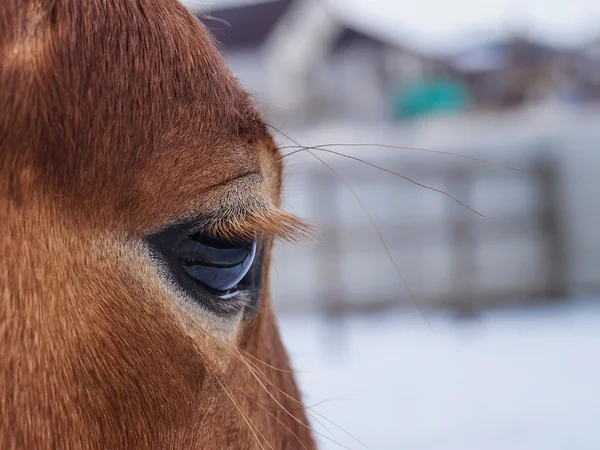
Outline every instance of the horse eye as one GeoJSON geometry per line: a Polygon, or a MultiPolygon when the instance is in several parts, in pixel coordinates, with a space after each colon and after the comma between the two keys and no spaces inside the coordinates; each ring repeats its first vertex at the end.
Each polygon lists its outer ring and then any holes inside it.
{"type": "Polygon", "coordinates": [[[256,255],[256,241],[232,241],[213,237],[199,233],[188,236],[180,241],[175,249],[177,258],[188,275],[198,282],[219,294],[225,294],[235,289],[249,271],[256,255]]]}

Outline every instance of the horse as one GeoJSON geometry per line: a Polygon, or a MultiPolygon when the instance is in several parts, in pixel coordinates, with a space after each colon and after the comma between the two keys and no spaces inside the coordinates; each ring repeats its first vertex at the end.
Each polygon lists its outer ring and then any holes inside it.
{"type": "Polygon", "coordinates": [[[269,129],[250,96],[229,71],[213,38],[204,26],[176,0],[3,0],[0,4],[0,326],[0,449],[315,449],[315,443],[290,362],[278,331],[268,284],[272,245],[275,239],[296,239],[310,232],[310,225],[281,209],[282,157],[269,129]]]}

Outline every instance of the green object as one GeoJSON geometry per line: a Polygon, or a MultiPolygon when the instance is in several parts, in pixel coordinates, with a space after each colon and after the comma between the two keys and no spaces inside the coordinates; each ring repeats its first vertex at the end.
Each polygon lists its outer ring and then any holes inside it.
{"type": "Polygon", "coordinates": [[[403,85],[393,97],[394,118],[398,119],[405,118],[410,118],[435,114],[446,114],[459,113],[465,111],[469,105],[469,91],[467,86],[461,82],[448,79],[435,79],[431,80],[423,80],[403,85]]]}

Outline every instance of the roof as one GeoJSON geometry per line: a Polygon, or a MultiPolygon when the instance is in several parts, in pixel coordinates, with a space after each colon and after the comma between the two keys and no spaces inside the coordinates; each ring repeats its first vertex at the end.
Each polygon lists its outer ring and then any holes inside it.
{"type": "MultiPolygon", "coordinates": [[[[213,6],[199,3],[193,0],[183,1],[211,31],[225,49],[234,50],[260,47],[263,44],[275,26],[295,0],[219,0],[218,4],[213,6]]],[[[400,44],[386,38],[385,34],[377,31],[376,27],[372,25],[365,27],[363,23],[349,21],[344,15],[336,14],[337,10],[328,5],[331,13],[342,27],[342,31],[336,42],[334,50],[338,50],[358,42],[368,42],[378,45],[400,48],[400,44]]]]}
{"type": "MultiPolygon", "coordinates": [[[[342,25],[342,31],[336,41],[334,49],[337,50],[350,46],[358,42],[367,42],[379,46],[383,46],[392,48],[400,48],[404,49],[404,47],[398,43],[385,38],[381,33],[372,33],[371,30],[367,30],[363,27],[360,27],[348,22],[344,22],[342,25]]],[[[337,21],[341,21],[339,17],[337,21]]]]}
{"type": "Polygon", "coordinates": [[[516,64],[535,65],[543,65],[560,56],[566,56],[574,53],[573,51],[559,48],[540,42],[519,36],[511,36],[504,39],[472,46],[462,51],[456,53],[449,58],[456,68],[467,71],[476,71],[496,70],[516,64]]]}

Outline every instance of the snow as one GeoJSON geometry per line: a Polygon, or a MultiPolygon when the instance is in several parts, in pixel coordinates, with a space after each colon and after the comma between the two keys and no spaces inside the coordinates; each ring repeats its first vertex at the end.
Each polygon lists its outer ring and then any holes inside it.
{"type": "MultiPolygon", "coordinates": [[[[283,336],[291,355],[308,406],[324,401],[312,409],[321,415],[314,415],[329,431],[314,420],[316,430],[350,448],[357,449],[365,447],[326,420],[330,420],[358,438],[370,449],[487,450],[598,450],[600,444],[600,301],[576,301],[538,307],[489,312],[473,320],[458,320],[440,315],[427,314],[427,322],[419,315],[392,313],[382,316],[358,317],[333,323],[311,316],[282,316],[281,323],[283,336]]],[[[319,436],[321,449],[344,448],[319,436]]]]}

